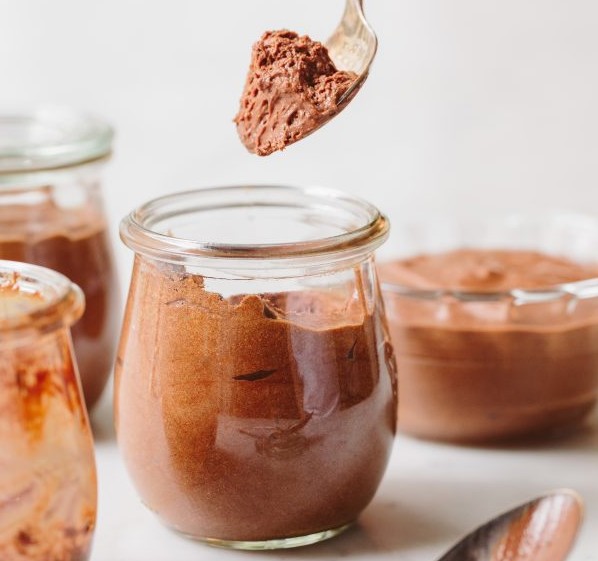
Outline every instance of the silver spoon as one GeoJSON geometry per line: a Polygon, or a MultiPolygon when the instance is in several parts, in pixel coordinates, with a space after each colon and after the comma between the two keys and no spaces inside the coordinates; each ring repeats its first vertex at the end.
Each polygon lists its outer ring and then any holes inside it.
{"type": "Polygon", "coordinates": [[[469,534],[437,561],[562,561],[566,558],[573,544],[583,517],[583,501],[577,493],[571,490],[558,490],[519,506],[510,511],[498,516],[469,534]]]}
{"type": "Polygon", "coordinates": [[[339,106],[353,97],[361,87],[367,78],[369,70],[377,50],[377,40],[376,35],[364,16],[362,0],[346,0],[346,7],[339,25],[325,44],[332,60],[339,70],[346,70],[354,72],[359,76],[337,102],[339,106]]]}

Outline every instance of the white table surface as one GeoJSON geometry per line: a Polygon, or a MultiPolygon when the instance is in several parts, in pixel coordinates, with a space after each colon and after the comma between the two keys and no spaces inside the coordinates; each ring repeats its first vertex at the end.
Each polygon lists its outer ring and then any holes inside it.
{"type": "Polygon", "coordinates": [[[347,558],[404,561],[433,561],[462,535],[496,514],[551,489],[566,487],[574,488],[585,498],[586,518],[569,561],[598,561],[598,419],[592,420],[586,430],[568,439],[525,448],[470,448],[423,442],[403,436],[397,438],[388,469],[377,495],[361,516],[358,525],[339,537],[308,547],[264,553],[229,551],[217,549],[183,538],[165,528],[139,501],[119,455],[112,426],[110,388],[93,416],[99,476],[99,515],[91,561],[118,561],[255,560],[320,559],[328,561],[347,558]]]}

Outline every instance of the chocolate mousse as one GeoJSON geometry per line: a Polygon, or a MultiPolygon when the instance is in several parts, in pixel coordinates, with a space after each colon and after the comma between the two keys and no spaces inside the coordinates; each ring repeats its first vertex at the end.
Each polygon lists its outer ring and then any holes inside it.
{"type": "Polygon", "coordinates": [[[112,368],[119,310],[119,296],[106,225],[103,218],[95,210],[62,208],[53,201],[49,187],[46,194],[41,189],[34,193],[41,200],[27,204],[0,204],[0,259],[33,263],[58,271],[80,286],[86,296],[86,309],[82,319],[71,329],[87,407],[91,408],[99,398],[112,368]]]}
{"type": "Polygon", "coordinates": [[[0,278],[0,560],[9,561],[84,561],[89,558],[96,517],[96,476],[93,455],[93,443],[72,355],[70,337],[66,328],[40,333],[26,323],[23,328],[28,334],[17,339],[13,329],[4,327],[18,316],[42,318],[48,305],[40,294],[20,291],[16,285],[0,278]]]}
{"type": "Polygon", "coordinates": [[[309,291],[223,296],[208,290],[202,277],[185,273],[176,267],[136,258],[117,365],[115,384],[115,415],[119,446],[142,499],[168,525],[194,538],[254,541],[301,536],[338,528],[354,521],[373,496],[383,474],[392,445],[396,415],[396,386],[380,324],[379,310],[365,310],[359,299],[346,302],[340,294],[309,291]]]}
{"type": "Polygon", "coordinates": [[[240,139],[249,151],[261,156],[265,156],[282,149],[312,133],[337,114],[349,100],[341,98],[357,78],[356,73],[337,70],[324,45],[288,30],[267,31],[253,47],[251,62],[238,114],[234,117],[240,139]]]}
{"type": "Polygon", "coordinates": [[[514,289],[538,289],[598,276],[598,268],[579,264],[567,259],[534,251],[459,249],[444,253],[432,254],[424,254],[390,264],[386,264],[383,268],[385,281],[414,288],[429,289],[470,290],[476,292],[491,292],[508,291],[514,289]]]}
{"type": "Polygon", "coordinates": [[[392,338],[396,349],[401,390],[399,428],[420,437],[455,441],[484,442],[527,436],[553,434],[579,425],[595,405],[598,394],[598,297],[582,291],[577,298],[575,286],[563,287],[559,285],[598,277],[598,267],[576,263],[568,259],[532,251],[461,249],[444,253],[423,255],[384,264],[379,267],[392,338]]]}

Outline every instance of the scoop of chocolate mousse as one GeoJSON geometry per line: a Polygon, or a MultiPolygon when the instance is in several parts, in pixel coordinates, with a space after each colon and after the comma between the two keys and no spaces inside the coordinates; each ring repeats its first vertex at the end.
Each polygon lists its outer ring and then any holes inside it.
{"type": "Polygon", "coordinates": [[[243,94],[241,98],[239,111],[234,120],[241,140],[249,151],[261,156],[265,156],[282,149],[312,133],[339,112],[348,100],[339,101],[357,77],[356,73],[337,70],[324,45],[288,30],[267,31],[253,47],[251,62],[243,94]]]}

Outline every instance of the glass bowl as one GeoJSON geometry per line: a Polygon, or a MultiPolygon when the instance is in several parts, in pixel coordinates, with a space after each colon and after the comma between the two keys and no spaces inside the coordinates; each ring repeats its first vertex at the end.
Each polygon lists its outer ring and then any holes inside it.
{"type": "Polygon", "coordinates": [[[583,425],[596,404],[598,389],[598,221],[590,217],[557,213],[540,216],[513,215],[501,218],[457,223],[444,220],[395,227],[395,239],[400,239],[400,253],[379,267],[389,327],[397,356],[399,383],[399,430],[421,438],[470,443],[483,443],[553,435],[570,431],[583,425]],[[551,265],[539,272],[523,266],[517,286],[494,288],[502,282],[490,282],[487,287],[481,281],[499,271],[458,269],[450,273],[448,261],[439,267],[436,276],[421,277],[396,264],[417,255],[441,254],[465,248],[479,250],[486,255],[495,250],[534,252],[575,263],[578,268],[576,281],[557,282],[563,275],[551,265]],[[473,275],[481,282],[470,282],[473,275]]]}

